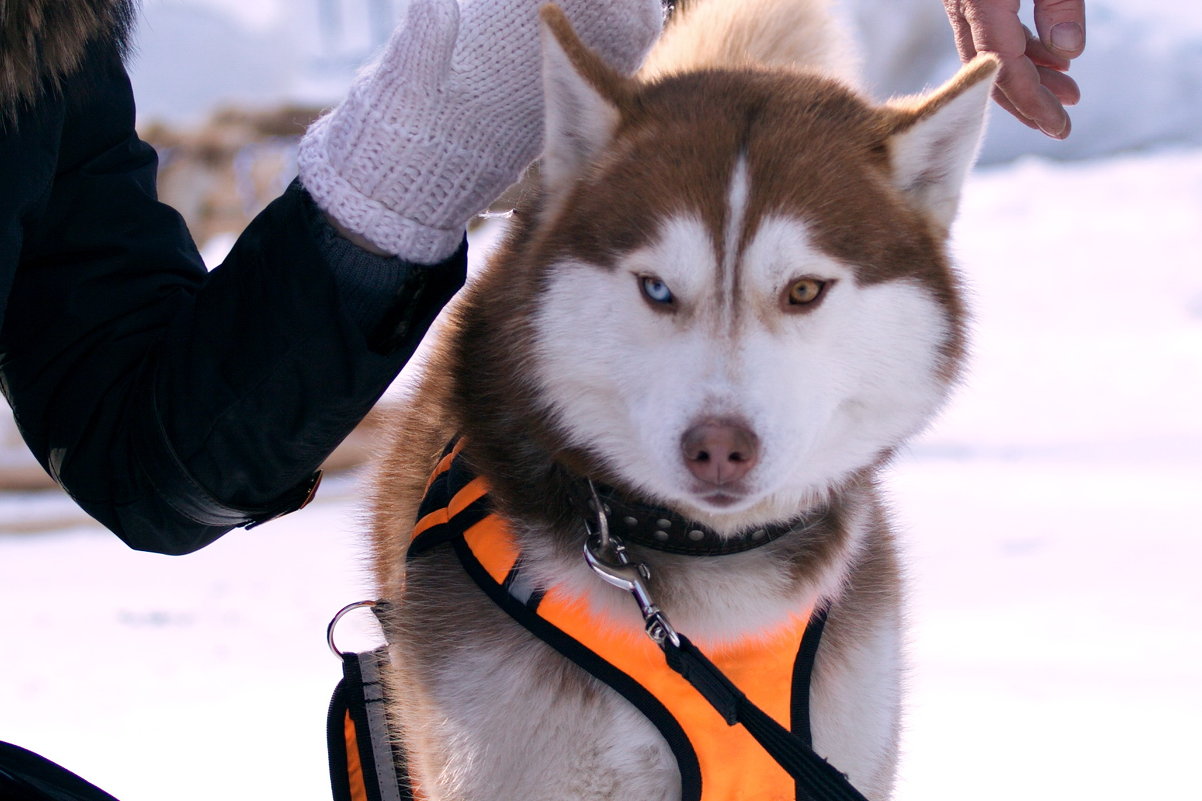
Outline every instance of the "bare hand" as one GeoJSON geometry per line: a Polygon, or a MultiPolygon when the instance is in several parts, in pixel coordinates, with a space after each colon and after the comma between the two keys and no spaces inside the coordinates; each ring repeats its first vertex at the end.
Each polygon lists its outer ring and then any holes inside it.
{"type": "Polygon", "coordinates": [[[943,0],[953,28],[959,53],[965,62],[979,52],[990,52],[1000,57],[1002,64],[994,94],[995,100],[1023,123],[1061,140],[1069,135],[1072,125],[1064,107],[1076,104],[1080,98],[1080,91],[1075,81],[1066,74],[1071,60],[1082,53],[1085,43],[1085,0],[1034,0],[1034,16],[1038,35],[1033,35],[1018,19],[1020,0],[943,0]]]}

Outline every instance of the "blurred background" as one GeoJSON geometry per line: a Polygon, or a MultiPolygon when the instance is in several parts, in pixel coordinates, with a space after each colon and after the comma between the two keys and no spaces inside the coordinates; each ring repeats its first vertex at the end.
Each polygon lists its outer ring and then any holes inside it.
{"type": "MultiPolygon", "coordinates": [[[[1202,6],[1184,1],[1089,0],[1087,52],[1071,68],[1083,92],[1069,140],[1055,143],[996,110],[954,234],[954,248],[973,300],[975,331],[971,374],[943,416],[899,461],[887,478],[911,570],[909,703],[898,801],[953,799],[1195,797],[1202,687],[1202,521],[1202,6]]],[[[339,668],[324,646],[324,624],[338,607],[371,593],[361,569],[359,482],[372,437],[371,422],[337,455],[319,503],[253,532],[236,532],[186,560],[134,553],[83,517],[43,476],[0,409],[0,664],[0,736],[59,760],[125,801],[243,797],[327,799],[323,714],[339,668]]],[[[387,39],[405,0],[145,0],[131,67],[143,135],[161,151],[161,195],[184,213],[210,266],[218,264],[244,224],[294,177],[296,143],[306,124],[340,97],[359,66],[387,39]]],[[[866,85],[879,98],[938,85],[957,69],[950,30],[939,0],[835,0],[861,44],[866,85]]],[[[372,643],[370,623],[348,622],[348,648],[372,643]]],[[[486,255],[495,227],[473,231],[473,262],[486,255]]]]}

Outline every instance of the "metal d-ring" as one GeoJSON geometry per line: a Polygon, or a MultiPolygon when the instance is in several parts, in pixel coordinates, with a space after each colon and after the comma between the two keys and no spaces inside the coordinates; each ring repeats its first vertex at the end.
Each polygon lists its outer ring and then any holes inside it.
{"type": "Polygon", "coordinates": [[[378,605],[376,601],[368,600],[353,603],[346,605],[336,613],[330,622],[327,628],[327,642],[330,649],[333,654],[340,659],[343,657],[344,653],[337,648],[334,638],[334,632],[337,625],[342,618],[348,613],[360,608],[372,608],[378,605]]]}

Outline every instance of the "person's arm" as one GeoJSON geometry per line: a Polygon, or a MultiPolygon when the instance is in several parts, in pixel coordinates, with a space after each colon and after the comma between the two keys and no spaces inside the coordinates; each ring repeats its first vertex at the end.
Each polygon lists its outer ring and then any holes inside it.
{"type": "Polygon", "coordinates": [[[115,56],[98,54],[85,66],[87,81],[69,86],[57,172],[45,206],[25,230],[22,254],[0,334],[3,381],[22,431],[38,458],[84,509],[136,548],[171,553],[194,551],[232,528],[288,512],[305,500],[319,464],[367,412],[410,355],[433,317],[464,279],[465,255],[462,247],[438,265],[423,266],[369,255],[338,241],[304,191],[294,186],[252,222],[222,266],[207,274],[181,218],[155,199],[156,154],[133,132],[133,109],[127,77],[115,56]],[[357,258],[358,275],[345,270],[357,258]]]}
{"type": "Polygon", "coordinates": [[[1001,58],[1001,68],[994,93],[995,101],[1022,122],[1055,138],[1064,139],[1071,133],[1071,121],[1064,107],[1076,104],[1080,98],[1080,91],[1075,81],[1066,74],[1072,60],[1083,53],[1085,42],[1085,0],[1034,0],[1034,16],[1037,32],[1033,35],[1019,20],[1019,0],[944,0],[961,58],[966,62],[978,53],[989,52],[1001,58]]]}

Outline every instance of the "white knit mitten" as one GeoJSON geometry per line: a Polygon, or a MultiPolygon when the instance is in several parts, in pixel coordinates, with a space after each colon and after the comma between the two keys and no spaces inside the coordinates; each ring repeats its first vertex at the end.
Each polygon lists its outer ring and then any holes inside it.
{"type": "MultiPolygon", "coordinates": [[[[379,59],[355,80],[345,101],[310,127],[299,148],[300,180],[319,206],[341,226],[387,252],[416,263],[437,263],[456,251],[468,221],[510,186],[540,153],[543,131],[539,10],[548,0],[461,0],[410,0],[407,16],[379,59]]],[[[661,29],[661,0],[557,0],[584,41],[620,71],[634,72],[661,29]]]]}

